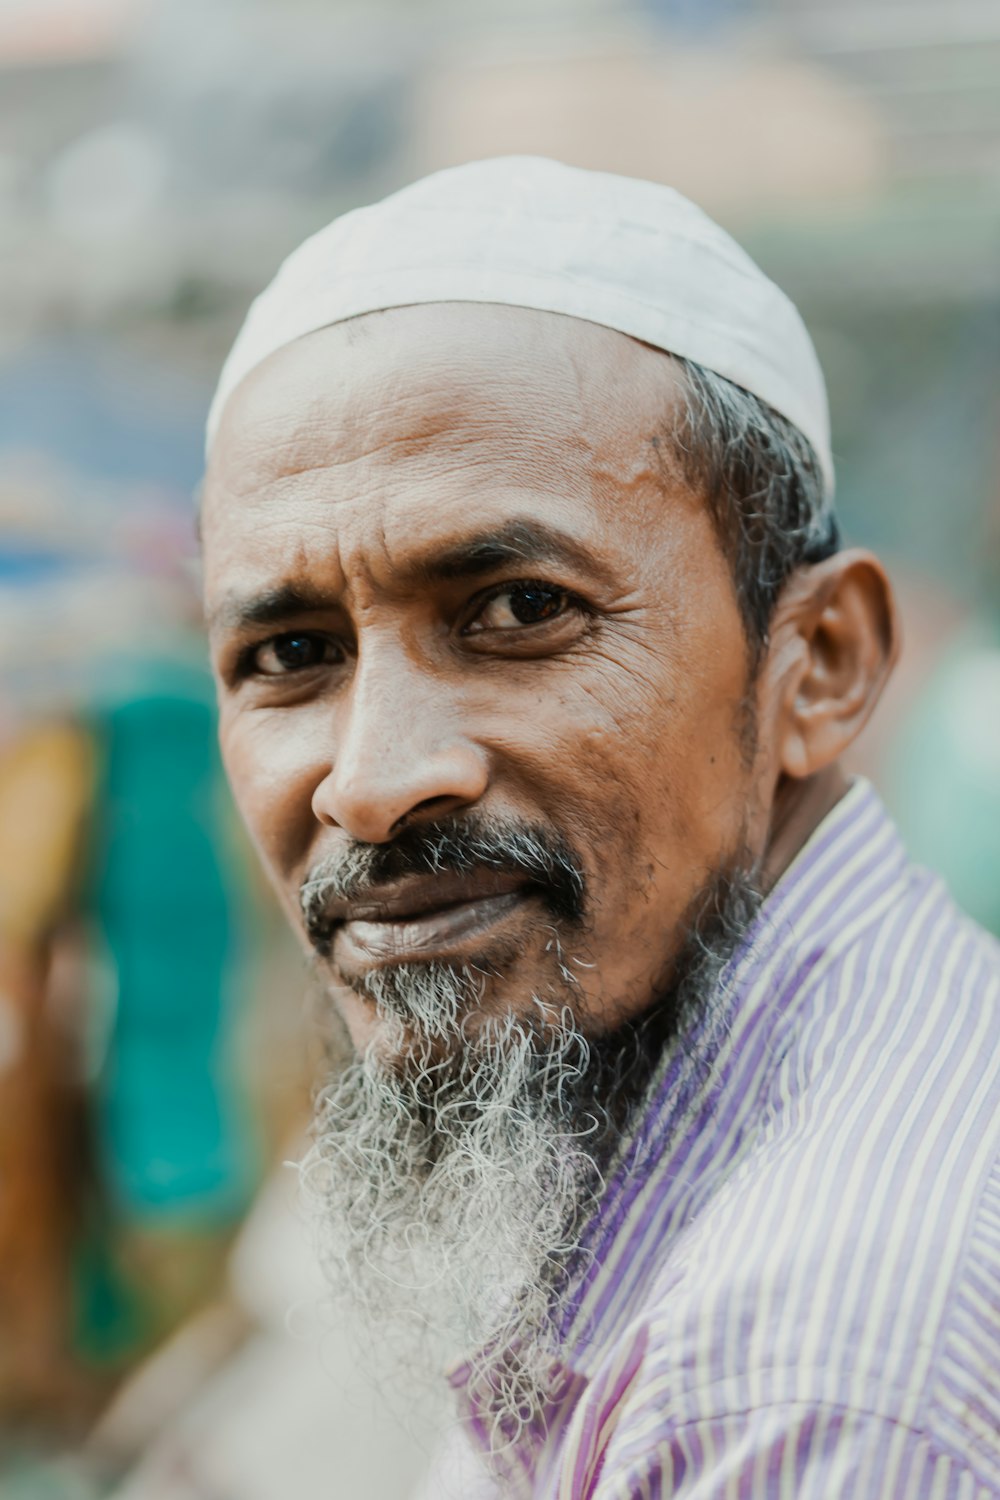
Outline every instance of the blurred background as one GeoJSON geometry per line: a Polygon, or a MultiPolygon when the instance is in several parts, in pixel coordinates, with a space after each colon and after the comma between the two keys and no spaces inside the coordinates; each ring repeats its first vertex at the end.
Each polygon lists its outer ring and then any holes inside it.
{"type": "Polygon", "coordinates": [[[200,478],[203,418],[219,366],[250,299],[302,237],[340,212],[436,167],[488,154],[529,151],[673,183],[728,227],[800,305],[829,378],[841,517],[849,540],[877,547],[898,580],[907,645],[885,707],[858,749],[855,766],[874,777],[919,858],[941,869],[967,910],[1000,932],[1000,2],[989,0],[250,0],[0,0],[0,1492],[4,1497],[259,1500],[290,1494],[401,1496],[423,1458],[343,1403],[327,1377],[351,1364],[345,1337],[288,1326],[287,1307],[315,1304],[282,1169],[309,1112],[304,973],[271,909],[221,783],[198,611],[192,497],[200,478]]]}

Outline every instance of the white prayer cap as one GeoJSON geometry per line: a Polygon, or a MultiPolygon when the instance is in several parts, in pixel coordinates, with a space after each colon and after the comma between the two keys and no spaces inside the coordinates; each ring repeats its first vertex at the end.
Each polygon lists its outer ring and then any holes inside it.
{"type": "Polygon", "coordinates": [[[223,407],[238,383],[270,354],[309,332],[376,310],[437,302],[482,302],[552,311],[603,325],[706,367],[758,396],[794,424],[812,443],[832,497],[833,471],[825,384],[812,343],[796,307],[725,232],[680,193],[652,182],[574,168],[544,158],[510,157],[475,162],[433,174],[371,206],[347,213],[308,239],[290,255],[251,308],[223,369],[208,419],[208,444],[212,442],[223,407]]]}

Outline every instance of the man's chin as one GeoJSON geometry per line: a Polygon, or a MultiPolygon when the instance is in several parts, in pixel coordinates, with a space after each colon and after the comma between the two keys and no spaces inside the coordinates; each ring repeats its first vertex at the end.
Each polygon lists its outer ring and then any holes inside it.
{"type": "Polygon", "coordinates": [[[478,1037],[498,1022],[513,1018],[534,1026],[547,1012],[560,1013],[571,998],[563,981],[556,999],[557,976],[538,973],[539,966],[512,944],[493,944],[487,949],[479,949],[463,962],[435,960],[335,968],[333,994],[357,1053],[375,1043],[385,1056],[414,1050],[425,1053],[429,1044],[448,1053],[475,1046],[478,1037]],[[537,997],[548,994],[554,996],[551,1006],[537,997]]]}

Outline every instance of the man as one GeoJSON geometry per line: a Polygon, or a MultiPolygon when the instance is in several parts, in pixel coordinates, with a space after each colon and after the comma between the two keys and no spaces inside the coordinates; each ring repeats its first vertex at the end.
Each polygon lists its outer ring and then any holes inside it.
{"type": "Polygon", "coordinates": [[[330,1275],[390,1330],[409,1312],[430,1352],[450,1346],[462,1425],[428,1494],[629,1497],[1000,1495],[1000,1077],[997,951],[907,859],[874,793],[837,764],[876,702],[895,655],[892,595],[876,558],[838,545],[822,376],[797,312],[723,232],[668,189],[528,159],[484,162],[434,176],[323,231],[294,254],[253,310],[224,371],[212,415],[203,519],[206,593],[226,764],[244,819],[351,1042],[319,1102],[316,1142],[306,1166],[330,1275]]]}

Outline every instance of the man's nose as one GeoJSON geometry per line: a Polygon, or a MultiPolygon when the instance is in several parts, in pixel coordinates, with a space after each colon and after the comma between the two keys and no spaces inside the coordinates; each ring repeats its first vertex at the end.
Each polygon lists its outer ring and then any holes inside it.
{"type": "Polygon", "coordinates": [[[382,676],[358,672],[347,700],[340,700],[333,728],[334,744],[331,768],[316,787],[311,805],[319,822],[340,828],[357,840],[372,843],[389,842],[407,822],[444,816],[476,803],[488,787],[489,773],[486,751],[463,733],[452,703],[442,702],[440,689],[417,674],[393,673],[382,676]]]}

